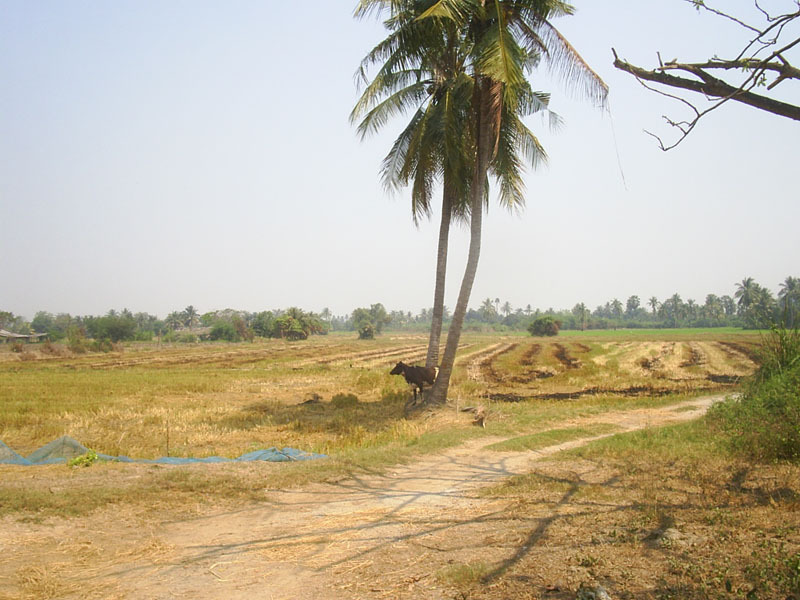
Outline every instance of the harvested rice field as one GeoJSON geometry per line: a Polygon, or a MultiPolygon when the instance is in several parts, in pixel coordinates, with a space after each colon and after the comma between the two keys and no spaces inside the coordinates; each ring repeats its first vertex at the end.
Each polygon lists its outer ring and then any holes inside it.
{"type": "Polygon", "coordinates": [[[756,584],[768,599],[793,588],[789,567],[798,549],[800,480],[794,468],[745,466],[696,450],[707,436],[689,431],[693,449],[660,433],[695,422],[756,369],[758,334],[662,332],[545,337],[464,335],[447,406],[409,415],[407,383],[388,373],[397,361],[422,363],[426,345],[425,336],[387,334],[370,343],[337,334],[294,343],[273,340],[246,344],[158,345],[133,344],[106,354],[76,355],[29,346],[21,355],[0,350],[0,440],[23,455],[64,434],[100,453],[146,458],[232,456],[273,446],[323,453],[329,458],[294,463],[230,463],[181,466],[97,462],[85,467],[0,465],[0,599],[157,598],[535,598],[574,599],[579,587],[602,584],[616,598],[698,598],[743,596],[756,584]]]}

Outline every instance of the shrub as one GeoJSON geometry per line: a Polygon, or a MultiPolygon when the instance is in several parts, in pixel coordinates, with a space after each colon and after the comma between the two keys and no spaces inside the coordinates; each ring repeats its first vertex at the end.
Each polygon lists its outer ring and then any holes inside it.
{"type": "Polygon", "coordinates": [[[104,338],[95,340],[91,343],[90,348],[94,352],[103,352],[105,353],[113,351],[113,346],[112,341],[108,338],[104,338]]]}
{"type": "Polygon", "coordinates": [[[353,311],[352,318],[353,328],[359,333],[359,339],[373,339],[376,334],[381,334],[383,327],[391,321],[391,316],[388,315],[383,305],[379,303],[371,305],[370,309],[364,308],[358,308],[353,311]]]}
{"type": "Polygon", "coordinates": [[[800,461],[800,340],[797,330],[774,328],[762,343],[760,354],[763,362],[760,368],[744,388],[739,398],[716,406],[709,414],[709,421],[725,433],[732,448],[754,460],[768,461],[781,460],[800,461]]]}
{"type": "Polygon", "coordinates": [[[554,336],[558,335],[562,323],[550,316],[544,316],[536,319],[528,326],[528,330],[532,336],[554,336]]]}
{"type": "Polygon", "coordinates": [[[375,335],[375,327],[370,323],[363,323],[358,330],[358,339],[374,339],[375,335]]]}
{"type": "Polygon", "coordinates": [[[274,336],[287,339],[291,341],[295,341],[304,340],[308,338],[309,333],[301,319],[297,318],[291,314],[287,313],[276,319],[274,323],[274,336]]]}
{"type": "Polygon", "coordinates": [[[15,353],[22,353],[24,350],[24,346],[21,342],[17,341],[12,343],[11,347],[11,351],[15,353]]]}
{"type": "Polygon", "coordinates": [[[77,354],[81,354],[87,352],[87,346],[85,336],[83,332],[80,328],[74,326],[69,328],[67,336],[68,340],[68,347],[70,351],[77,354]]]}
{"type": "Polygon", "coordinates": [[[187,333],[182,333],[177,335],[177,341],[180,343],[198,343],[198,336],[193,333],[185,332],[187,333]]]}
{"type": "Polygon", "coordinates": [[[246,324],[242,318],[238,316],[233,316],[232,323],[237,333],[238,338],[250,341],[254,340],[254,335],[252,330],[248,328],[246,324]]]}
{"type": "Polygon", "coordinates": [[[213,326],[209,334],[209,339],[214,340],[223,340],[231,342],[239,341],[239,336],[233,324],[229,321],[219,320],[213,326]]]}
{"type": "Polygon", "coordinates": [[[46,340],[41,347],[41,353],[46,355],[55,356],[60,356],[62,353],[60,348],[54,344],[50,340],[46,340]]]}

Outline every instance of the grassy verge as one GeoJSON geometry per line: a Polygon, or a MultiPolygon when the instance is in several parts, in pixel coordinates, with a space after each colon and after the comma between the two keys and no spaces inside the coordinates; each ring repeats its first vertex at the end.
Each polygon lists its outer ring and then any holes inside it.
{"type": "Polygon", "coordinates": [[[505,441],[490,445],[485,449],[501,452],[515,452],[538,449],[559,444],[581,438],[589,438],[619,431],[620,427],[610,424],[599,423],[594,425],[548,430],[534,434],[515,437],[505,441]]]}

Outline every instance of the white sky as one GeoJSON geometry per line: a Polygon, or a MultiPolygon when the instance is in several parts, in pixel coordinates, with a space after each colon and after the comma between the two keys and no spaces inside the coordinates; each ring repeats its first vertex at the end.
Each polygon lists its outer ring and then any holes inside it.
{"type": "MultiPolygon", "coordinates": [[[[407,194],[386,195],[378,179],[378,166],[404,121],[399,119],[381,135],[361,143],[347,118],[357,96],[353,75],[361,57],[385,35],[379,22],[353,20],[354,1],[287,2],[184,0],[50,1],[0,0],[0,309],[31,317],[39,310],[96,315],[125,307],[162,316],[191,304],[202,312],[229,307],[252,311],[295,306],[343,314],[372,303],[415,312],[432,304],[438,215],[415,229],[407,194]]],[[[732,103],[708,117],[680,147],[664,154],[643,128],[670,135],[660,115],[686,116],[676,104],[651,93],[612,66],[611,46],[636,65],[652,67],[660,50],[665,60],[697,61],[736,50],[741,30],[680,0],[575,0],[577,15],[554,22],[611,88],[611,116],[570,99],[551,79],[536,73],[533,87],[553,92],[552,108],[566,120],[566,128],[552,135],[538,119],[531,121],[550,154],[550,166],[528,176],[528,207],[522,215],[509,215],[493,204],[484,223],[483,251],[470,305],[495,296],[515,307],[568,308],[581,301],[592,307],[616,298],[681,295],[702,302],[707,293],[732,294],[736,283],[748,275],[775,292],[787,275],[800,276],[797,123],[732,103]]],[[[462,229],[452,235],[447,306],[454,307],[465,259],[468,233],[462,229]]],[[[750,7],[749,0],[724,2],[729,9],[750,7]]]]}

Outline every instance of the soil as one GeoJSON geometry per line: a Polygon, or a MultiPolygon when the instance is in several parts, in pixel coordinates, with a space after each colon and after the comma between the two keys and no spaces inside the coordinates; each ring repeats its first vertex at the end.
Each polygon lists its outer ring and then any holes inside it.
{"type": "MultiPolygon", "coordinates": [[[[268,501],[227,510],[199,505],[191,517],[153,521],[153,510],[137,515],[111,508],[84,518],[26,523],[7,518],[0,522],[0,598],[203,598],[207,599],[408,598],[432,599],[466,597],[466,592],[442,574],[457,566],[479,561],[498,566],[482,577],[483,585],[468,597],[527,597],[574,598],[580,575],[547,565],[568,564],[582,541],[574,539],[572,545],[549,547],[545,532],[550,524],[570,512],[595,510],[597,519],[615,507],[601,502],[594,508],[569,502],[569,494],[560,502],[542,504],[534,518],[513,511],[513,500],[484,496],[480,489],[534,470],[557,451],[589,443],[589,437],[535,451],[502,453],[485,449],[499,438],[483,438],[394,469],[389,473],[364,476],[299,489],[268,491],[268,501]],[[503,575],[534,551],[542,552],[544,561],[537,572],[503,575]],[[513,595],[504,595],[503,586],[515,588],[513,595]]],[[[696,418],[722,396],[709,396],[665,407],[615,412],[553,424],[553,428],[602,422],[633,430],[696,418]]],[[[647,551],[631,563],[630,573],[648,567],[647,551]]],[[[585,464],[560,462],[560,471],[583,473],[585,464]]]]}

